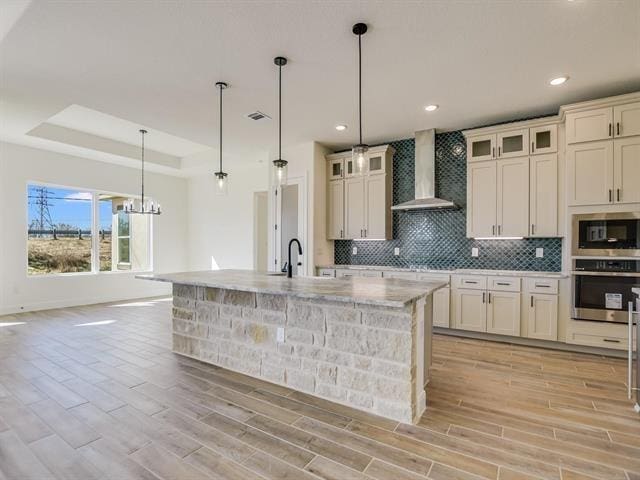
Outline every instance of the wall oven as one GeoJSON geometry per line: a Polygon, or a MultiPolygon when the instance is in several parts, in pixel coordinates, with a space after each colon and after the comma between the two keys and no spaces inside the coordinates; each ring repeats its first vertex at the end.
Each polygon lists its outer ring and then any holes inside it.
{"type": "Polygon", "coordinates": [[[629,302],[634,300],[632,288],[640,286],[640,260],[625,260],[612,258],[598,259],[575,259],[574,264],[572,290],[572,318],[579,320],[601,321],[605,322],[626,323],[628,319],[627,307],[629,302]]]}
{"type": "Polygon", "coordinates": [[[629,257],[640,256],[640,212],[630,212],[626,213],[603,213],[574,215],[572,222],[572,236],[573,240],[572,251],[572,256],[618,256],[629,257]]]}

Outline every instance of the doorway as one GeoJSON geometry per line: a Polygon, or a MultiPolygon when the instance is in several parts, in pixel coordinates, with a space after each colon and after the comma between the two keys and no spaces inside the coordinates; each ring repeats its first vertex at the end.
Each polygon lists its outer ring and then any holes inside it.
{"type": "Polygon", "coordinates": [[[306,228],[306,177],[289,178],[287,185],[272,190],[274,200],[272,232],[273,230],[273,244],[271,263],[274,271],[286,271],[286,265],[288,261],[288,246],[291,239],[296,238],[300,241],[303,251],[303,255],[299,257],[296,245],[292,246],[292,263],[294,275],[307,275],[307,267],[305,259],[307,253],[306,228]]]}

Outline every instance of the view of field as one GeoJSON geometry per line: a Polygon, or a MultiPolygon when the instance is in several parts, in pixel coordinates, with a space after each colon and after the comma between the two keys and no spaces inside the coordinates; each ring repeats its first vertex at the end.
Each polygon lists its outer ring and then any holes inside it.
{"type": "MultiPolygon", "coordinates": [[[[91,236],[86,236],[81,239],[65,237],[54,239],[50,237],[38,238],[28,238],[28,274],[33,275],[80,272],[91,272],[91,236]]],[[[109,235],[100,241],[100,271],[111,271],[111,239],[109,235]]]]}

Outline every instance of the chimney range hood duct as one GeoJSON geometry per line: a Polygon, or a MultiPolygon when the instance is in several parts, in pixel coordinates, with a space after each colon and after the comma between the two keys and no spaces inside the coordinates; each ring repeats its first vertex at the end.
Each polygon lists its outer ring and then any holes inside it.
{"type": "Polygon", "coordinates": [[[449,209],[456,208],[456,205],[450,201],[437,198],[434,196],[435,190],[435,129],[431,129],[415,132],[415,199],[393,206],[392,210],[444,209],[449,209]]]}

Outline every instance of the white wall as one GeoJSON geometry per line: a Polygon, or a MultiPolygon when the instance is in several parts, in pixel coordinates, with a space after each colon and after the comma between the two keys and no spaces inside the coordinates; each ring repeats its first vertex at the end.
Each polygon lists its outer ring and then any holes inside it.
{"type": "Polygon", "coordinates": [[[226,268],[253,269],[254,263],[254,245],[253,241],[254,221],[254,192],[267,190],[268,182],[268,163],[246,163],[237,167],[230,162],[224,165],[224,169],[229,175],[228,196],[216,196],[214,189],[214,176],[210,173],[201,174],[189,179],[188,188],[188,196],[189,210],[188,214],[189,234],[188,242],[190,270],[208,270],[215,267],[226,268]]]}
{"type": "MultiPolygon", "coordinates": [[[[170,292],[169,285],[134,279],[135,274],[130,272],[32,277],[27,277],[27,219],[26,186],[29,181],[45,182],[64,186],[101,190],[125,194],[136,194],[139,190],[139,170],[8,143],[0,142],[0,314],[160,295],[170,292]]],[[[154,268],[155,272],[184,271],[188,265],[187,250],[188,226],[186,211],[188,207],[187,183],[185,179],[147,172],[145,185],[148,193],[162,203],[165,212],[154,220],[153,245],[154,268]]]]}

